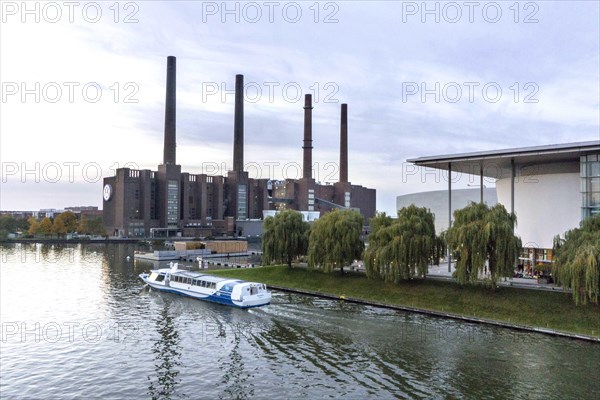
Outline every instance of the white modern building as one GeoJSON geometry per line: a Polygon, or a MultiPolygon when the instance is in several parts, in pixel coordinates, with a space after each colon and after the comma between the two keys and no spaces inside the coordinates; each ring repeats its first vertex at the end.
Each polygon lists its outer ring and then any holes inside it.
{"type": "MultiPolygon", "coordinates": [[[[436,233],[439,234],[448,229],[448,192],[445,190],[438,190],[434,191],[413,193],[397,196],[396,201],[396,211],[414,204],[419,207],[424,207],[430,210],[435,216],[435,225],[436,233]]],[[[466,189],[456,189],[451,191],[451,212],[465,207],[472,202],[480,202],[480,188],[468,188],[466,189]]],[[[497,204],[496,188],[484,187],[483,192],[483,201],[489,206],[493,206],[497,204]]]]}
{"type": "MultiPolygon", "coordinates": [[[[516,234],[521,237],[524,248],[530,250],[532,262],[549,260],[553,243],[553,236],[579,226],[582,219],[600,212],[600,140],[593,141],[519,148],[458,154],[421,157],[407,160],[418,166],[434,168],[463,174],[478,175],[480,179],[480,201],[483,201],[483,177],[496,179],[496,189],[498,202],[504,205],[509,212],[514,212],[517,217],[516,234]]],[[[448,193],[452,193],[452,180],[448,179],[448,193]]],[[[450,201],[448,210],[454,209],[450,201]]]]}

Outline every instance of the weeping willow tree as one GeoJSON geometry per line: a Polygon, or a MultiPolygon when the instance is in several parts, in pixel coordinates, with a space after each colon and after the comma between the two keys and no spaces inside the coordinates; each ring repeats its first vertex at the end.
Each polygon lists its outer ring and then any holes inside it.
{"type": "Polygon", "coordinates": [[[420,208],[413,205],[399,210],[397,219],[393,220],[384,213],[378,215],[371,220],[371,233],[363,257],[368,278],[381,278],[389,282],[397,283],[401,280],[411,279],[417,276],[426,277],[429,264],[439,264],[439,259],[443,252],[443,246],[441,241],[435,234],[434,216],[427,208],[420,208]]]}
{"type": "Polygon", "coordinates": [[[331,272],[340,267],[341,274],[343,274],[343,267],[351,264],[353,260],[359,258],[364,248],[364,245],[361,239],[361,234],[363,226],[363,218],[359,212],[351,210],[335,210],[326,214],[315,222],[312,227],[309,235],[308,256],[308,264],[309,268],[315,268],[324,270],[326,272],[331,272]]]}
{"type": "Polygon", "coordinates": [[[460,284],[477,282],[478,276],[486,270],[486,262],[489,273],[492,287],[495,287],[499,277],[508,277],[513,275],[515,263],[518,257],[521,246],[521,240],[514,233],[513,228],[516,223],[516,215],[507,212],[503,205],[499,204],[491,208],[484,204],[472,203],[466,207],[454,212],[454,223],[445,235],[448,247],[456,254],[456,278],[460,284]]]}
{"type": "Polygon", "coordinates": [[[308,241],[309,224],[303,221],[301,213],[293,210],[285,210],[276,214],[275,217],[267,217],[263,224],[262,247],[262,264],[285,263],[291,268],[293,260],[301,255],[306,254],[308,241]]]}
{"type": "Polygon", "coordinates": [[[580,228],[570,230],[565,233],[563,238],[556,236],[554,240],[554,255],[555,263],[553,269],[553,276],[558,284],[573,289],[573,298],[576,304],[585,304],[589,301],[597,304],[600,293],[600,214],[583,221],[580,228]]]}

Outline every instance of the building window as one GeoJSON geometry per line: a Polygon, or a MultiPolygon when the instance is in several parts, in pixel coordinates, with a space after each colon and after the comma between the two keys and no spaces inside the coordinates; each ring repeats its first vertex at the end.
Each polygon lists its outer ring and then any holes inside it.
{"type": "Polygon", "coordinates": [[[247,219],[247,192],[246,185],[238,185],[237,208],[237,218],[243,220],[243,219],[247,219]]]}
{"type": "Polygon", "coordinates": [[[315,197],[314,193],[314,189],[309,189],[308,192],[308,211],[314,211],[315,197]]]}
{"type": "Polygon", "coordinates": [[[600,214],[600,154],[581,156],[580,163],[581,189],[582,199],[582,220],[596,214],[600,214]]]}
{"type": "Polygon", "coordinates": [[[167,226],[177,226],[179,219],[179,188],[178,181],[174,180],[169,180],[167,184],[167,226]]]}

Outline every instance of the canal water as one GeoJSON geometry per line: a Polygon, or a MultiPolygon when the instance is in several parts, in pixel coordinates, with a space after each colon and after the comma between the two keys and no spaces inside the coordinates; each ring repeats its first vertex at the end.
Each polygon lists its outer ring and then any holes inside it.
{"type": "Polygon", "coordinates": [[[131,245],[37,245],[9,245],[1,248],[0,282],[2,338],[0,344],[0,399],[126,399],[149,398],[173,399],[288,398],[308,399],[329,398],[362,399],[372,398],[567,399],[594,398],[600,393],[600,345],[571,340],[298,295],[274,292],[272,305],[256,309],[241,310],[148,290],[136,276],[150,266],[125,259],[137,249],[131,245]]]}

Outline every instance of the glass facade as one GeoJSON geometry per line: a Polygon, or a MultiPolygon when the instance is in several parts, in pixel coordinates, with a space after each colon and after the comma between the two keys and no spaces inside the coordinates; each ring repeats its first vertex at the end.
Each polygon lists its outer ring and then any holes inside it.
{"type": "Polygon", "coordinates": [[[131,236],[135,236],[140,237],[145,236],[144,222],[142,221],[131,221],[129,222],[128,235],[131,236]]]}
{"type": "Polygon", "coordinates": [[[169,180],[167,186],[167,225],[177,227],[179,219],[179,182],[175,180],[169,180]]]}
{"type": "Polygon", "coordinates": [[[582,198],[582,219],[600,213],[600,155],[598,154],[581,156],[580,161],[581,192],[582,198]]]}
{"type": "Polygon", "coordinates": [[[238,185],[237,208],[237,219],[243,220],[247,219],[247,189],[246,185],[241,184],[238,185]]]}

